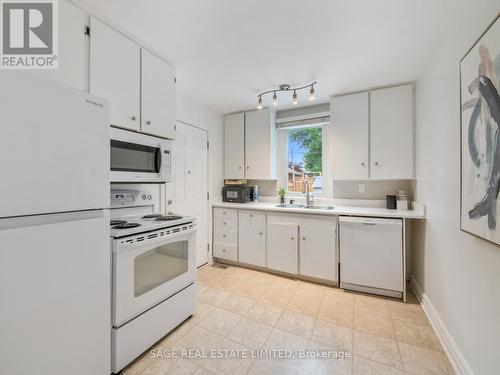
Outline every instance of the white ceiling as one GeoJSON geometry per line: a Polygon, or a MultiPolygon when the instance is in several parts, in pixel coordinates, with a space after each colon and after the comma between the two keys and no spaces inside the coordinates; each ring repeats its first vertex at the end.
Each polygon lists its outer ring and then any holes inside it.
{"type": "MultiPolygon", "coordinates": [[[[79,0],[84,5],[146,43],[168,59],[176,67],[179,90],[206,106],[223,114],[256,107],[256,94],[283,83],[300,84],[317,80],[317,102],[326,102],[331,95],[378,86],[415,80],[437,46],[453,6],[453,0],[224,0],[79,0]]],[[[305,95],[299,98],[299,105],[308,104],[305,95]]],[[[283,98],[281,109],[292,100],[283,98]]]]}

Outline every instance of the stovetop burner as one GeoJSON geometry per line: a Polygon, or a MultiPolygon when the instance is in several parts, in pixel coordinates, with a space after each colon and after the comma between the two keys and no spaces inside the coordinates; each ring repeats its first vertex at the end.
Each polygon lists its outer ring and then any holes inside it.
{"type": "Polygon", "coordinates": [[[174,215],[164,215],[155,219],[155,221],[166,221],[177,220],[182,218],[182,216],[174,215]]]}
{"type": "Polygon", "coordinates": [[[148,214],[150,215],[146,215],[141,218],[145,219],[154,219],[158,218],[162,216],[161,214],[148,214]]]}
{"type": "Polygon", "coordinates": [[[113,226],[113,229],[128,229],[138,227],[142,225],[138,223],[129,223],[125,222],[125,223],[113,226]]]}
{"type": "Polygon", "coordinates": [[[125,224],[128,222],[124,220],[110,220],[110,225],[113,226],[125,224]]]}

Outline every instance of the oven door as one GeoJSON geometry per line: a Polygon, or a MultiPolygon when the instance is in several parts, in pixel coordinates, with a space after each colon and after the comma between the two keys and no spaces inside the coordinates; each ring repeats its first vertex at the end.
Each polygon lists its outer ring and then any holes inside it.
{"type": "Polygon", "coordinates": [[[158,183],[170,181],[171,158],[171,152],[170,141],[155,137],[115,128],[111,128],[110,155],[110,178],[111,182],[135,182],[158,183]]]}
{"type": "Polygon", "coordinates": [[[195,226],[191,229],[164,236],[159,235],[163,230],[113,240],[113,326],[118,327],[163,301],[195,281],[196,273],[196,245],[195,226]],[[157,238],[150,238],[156,234],[157,238]]]}

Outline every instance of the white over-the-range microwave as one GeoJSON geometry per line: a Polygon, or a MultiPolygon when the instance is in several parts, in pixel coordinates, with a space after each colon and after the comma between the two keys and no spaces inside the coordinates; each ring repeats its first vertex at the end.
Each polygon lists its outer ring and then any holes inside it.
{"type": "Polygon", "coordinates": [[[159,183],[171,182],[171,177],[172,141],[165,139],[112,127],[110,131],[110,182],[117,182],[159,183]]]}

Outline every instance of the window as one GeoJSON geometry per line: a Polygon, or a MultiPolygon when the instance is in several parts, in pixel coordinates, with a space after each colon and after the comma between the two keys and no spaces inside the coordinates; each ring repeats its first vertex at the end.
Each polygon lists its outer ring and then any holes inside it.
{"type": "Polygon", "coordinates": [[[311,126],[291,128],[287,129],[288,158],[287,189],[288,193],[302,193],[304,181],[307,181],[310,192],[321,194],[323,193],[323,131],[322,126],[311,126]]]}

